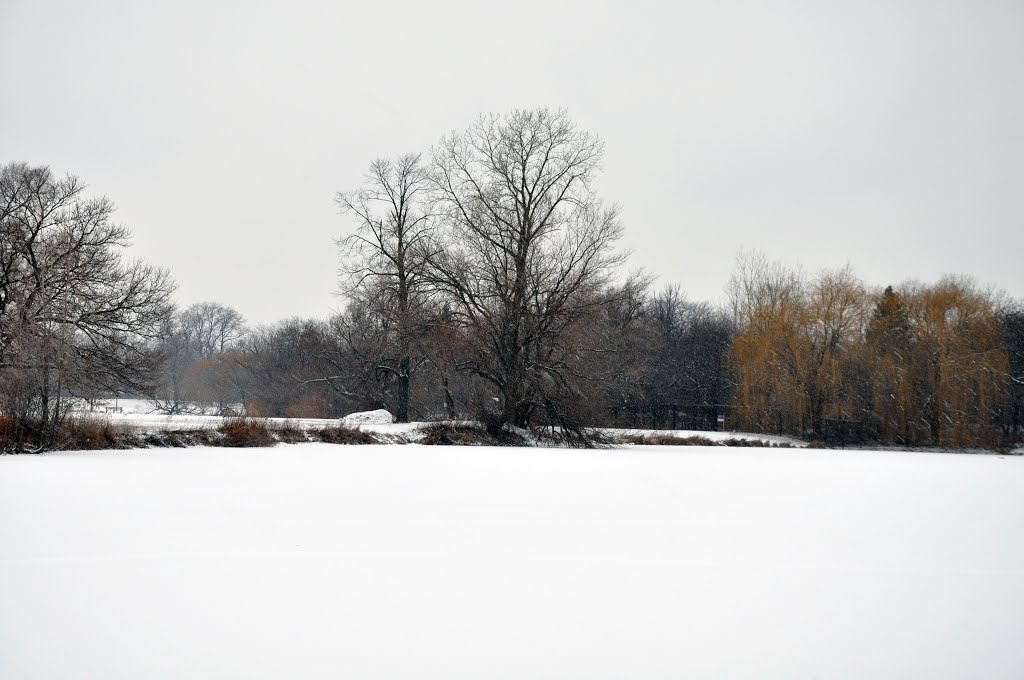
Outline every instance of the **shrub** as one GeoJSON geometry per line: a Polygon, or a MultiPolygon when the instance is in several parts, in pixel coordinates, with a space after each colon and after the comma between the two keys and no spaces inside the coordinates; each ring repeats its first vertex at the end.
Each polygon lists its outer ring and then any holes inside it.
{"type": "Polygon", "coordinates": [[[115,425],[104,419],[80,418],[82,419],[67,419],[58,430],[56,448],[63,450],[87,450],[120,449],[131,448],[137,444],[135,435],[128,427],[121,425],[115,425]]]}
{"type": "Polygon", "coordinates": [[[374,444],[378,443],[377,439],[371,434],[362,430],[342,425],[335,425],[309,431],[309,434],[314,440],[326,443],[351,445],[356,444],[374,444]]]}
{"type": "Polygon", "coordinates": [[[273,425],[272,434],[280,441],[286,443],[300,443],[308,441],[306,431],[290,422],[273,425]]]}
{"type": "Polygon", "coordinates": [[[770,447],[771,443],[758,440],[753,440],[737,438],[730,438],[717,442],[721,445],[729,447],[770,447]]]}
{"type": "Polygon", "coordinates": [[[714,446],[720,444],[708,438],[697,435],[682,437],[671,434],[658,434],[636,433],[630,432],[621,435],[617,438],[619,443],[642,445],[677,446],[714,446]]]}
{"type": "Polygon", "coordinates": [[[225,419],[224,423],[220,426],[219,431],[222,435],[221,445],[228,447],[263,447],[272,446],[277,442],[265,419],[246,417],[225,419]]]}
{"type": "Polygon", "coordinates": [[[13,451],[17,443],[17,424],[15,418],[7,415],[0,415],[0,451],[13,451]]]}
{"type": "Polygon", "coordinates": [[[715,440],[699,435],[694,435],[683,437],[669,433],[662,434],[658,433],[644,433],[628,432],[617,436],[617,442],[625,444],[674,446],[714,446],[737,447],[786,448],[793,448],[788,442],[777,443],[756,439],[731,438],[720,440],[715,440]]]}
{"type": "Polygon", "coordinates": [[[0,450],[11,452],[39,452],[45,450],[84,450],[123,449],[143,445],[142,438],[129,427],[122,425],[115,425],[104,419],[88,418],[68,418],[55,427],[44,427],[41,423],[31,420],[22,420],[8,416],[0,416],[0,450]]]}
{"type": "Polygon", "coordinates": [[[423,427],[424,435],[419,443],[427,445],[496,446],[522,446],[527,445],[526,439],[517,433],[503,429],[499,430],[491,430],[483,426],[472,423],[440,422],[423,427]]]}

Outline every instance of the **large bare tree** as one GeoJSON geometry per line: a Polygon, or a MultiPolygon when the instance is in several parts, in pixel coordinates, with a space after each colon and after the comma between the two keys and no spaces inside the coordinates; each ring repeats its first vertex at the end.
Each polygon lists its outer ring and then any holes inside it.
{"type": "Polygon", "coordinates": [[[494,387],[497,409],[489,415],[491,427],[528,425],[538,409],[558,419],[559,403],[572,398],[573,360],[583,352],[596,348],[588,346],[592,340],[568,331],[586,312],[606,302],[605,293],[625,255],[612,249],[622,232],[616,207],[604,208],[592,188],[603,157],[603,143],[596,137],[578,128],[565,112],[539,109],[484,116],[462,134],[452,133],[435,147],[432,177],[445,230],[431,258],[433,282],[445,293],[455,321],[470,330],[468,356],[460,365],[494,387]]]}
{"type": "Polygon", "coordinates": [[[356,228],[339,242],[342,253],[342,292],[352,300],[358,300],[367,312],[378,315],[386,335],[382,354],[376,358],[377,370],[395,378],[399,390],[395,399],[396,420],[407,423],[409,417],[410,387],[414,374],[424,360],[421,343],[424,332],[424,309],[428,296],[424,287],[428,250],[434,223],[429,209],[427,172],[419,154],[407,154],[394,159],[377,159],[371,164],[361,189],[336,194],[336,201],[342,212],[354,218],[356,228]]]}
{"type": "Polygon", "coordinates": [[[0,391],[9,414],[36,420],[44,433],[52,432],[61,414],[62,396],[70,390],[144,389],[156,371],[155,341],[173,312],[171,297],[175,286],[167,271],[123,258],[123,251],[129,244],[128,228],[112,221],[114,207],[110,199],[85,197],[85,186],[75,175],[57,176],[48,168],[16,163],[0,167],[0,391]]]}

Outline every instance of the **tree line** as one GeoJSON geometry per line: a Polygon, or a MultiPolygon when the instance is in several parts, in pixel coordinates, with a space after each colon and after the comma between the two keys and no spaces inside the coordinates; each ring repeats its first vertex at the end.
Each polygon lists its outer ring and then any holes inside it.
{"type": "Polygon", "coordinates": [[[743,255],[727,288],[735,331],[726,359],[733,370],[734,387],[731,402],[736,426],[822,440],[874,441],[911,446],[991,446],[1014,441],[1020,436],[1024,401],[1024,306],[982,288],[967,277],[947,276],[932,285],[914,282],[872,290],[848,269],[822,272],[812,278],[756,255],[743,255]]]}
{"type": "Polygon", "coordinates": [[[594,426],[753,430],[823,441],[952,446],[999,445],[1021,437],[1024,412],[1024,307],[961,277],[873,288],[846,269],[809,276],[753,253],[740,253],[722,305],[689,301],[677,285],[656,289],[650,275],[626,269],[626,253],[617,246],[624,230],[617,206],[605,204],[593,188],[605,152],[601,140],[578,127],[564,111],[537,109],[481,117],[465,131],[445,136],[427,153],[374,160],[361,184],[334,197],[349,227],[338,241],[343,311],[323,319],[291,319],[252,329],[232,307],[211,301],[179,309],[173,305],[174,284],[168,272],[125,257],[129,231],[114,222],[111,201],[87,197],[80,179],[17,163],[0,167],[0,407],[7,446],[47,446],[73,401],[120,393],[149,397],[163,413],[185,413],[203,406],[258,416],[333,418],[357,410],[388,408],[399,420],[474,419],[496,432],[509,427],[545,427],[574,443],[583,443],[594,426]]]}

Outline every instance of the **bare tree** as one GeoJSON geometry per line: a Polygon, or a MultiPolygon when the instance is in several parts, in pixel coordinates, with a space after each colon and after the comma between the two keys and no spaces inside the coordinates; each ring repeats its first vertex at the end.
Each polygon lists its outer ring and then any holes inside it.
{"type": "Polygon", "coordinates": [[[189,345],[198,357],[204,358],[223,353],[232,347],[234,343],[243,338],[246,332],[245,320],[242,314],[231,307],[213,302],[194,303],[181,312],[180,317],[181,332],[189,345]]]}
{"type": "Polygon", "coordinates": [[[646,394],[651,401],[652,419],[657,422],[658,406],[678,408],[677,423],[691,429],[714,429],[719,414],[728,398],[728,382],[725,359],[733,333],[732,319],[727,311],[704,302],[689,302],[678,285],[671,285],[652,296],[649,304],[648,325],[643,329],[650,363],[646,394]]]}
{"type": "Polygon", "coordinates": [[[4,372],[5,398],[12,398],[12,384],[28,390],[19,417],[38,419],[41,432],[52,434],[62,412],[62,398],[69,390],[144,389],[152,378],[158,357],[152,349],[172,311],[173,281],[165,270],[123,259],[122,252],[130,244],[127,228],[112,221],[114,206],[108,198],[85,198],[85,185],[72,175],[56,178],[49,168],[16,163],[0,167],[0,369],[4,372]]]}
{"type": "Polygon", "coordinates": [[[360,315],[357,305],[351,305],[344,314],[325,320],[293,318],[253,331],[236,355],[241,371],[246,412],[255,415],[302,417],[339,416],[357,409],[382,408],[385,396],[377,378],[376,365],[365,358],[375,353],[364,345],[376,342],[377,333],[367,325],[374,322],[360,315]]]}
{"type": "Polygon", "coordinates": [[[591,187],[604,153],[601,140],[577,128],[564,111],[516,110],[505,116],[483,116],[463,134],[450,134],[435,148],[432,178],[439,196],[438,207],[444,219],[443,248],[436,248],[431,256],[433,282],[447,295],[455,320],[469,328],[469,357],[460,365],[496,388],[498,407],[490,426],[527,425],[538,408],[557,417],[559,401],[569,402],[572,394],[572,357],[588,350],[586,339],[567,333],[576,320],[605,301],[604,292],[625,256],[612,250],[622,231],[616,207],[604,209],[591,187]]]}
{"type": "Polygon", "coordinates": [[[248,333],[243,315],[231,307],[215,302],[201,302],[189,306],[175,316],[164,330],[161,346],[165,359],[162,381],[152,395],[157,411],[170,414],[204,411],[203,402],[216,401],[223,412],[227,402],[240,399],[239,392],[227,377],[232,371],[234,351],[248,333]],[[213,384],[217,385],[217,389],[210,389],[213,384]]]}
{"type": "Polygon", "coordinates": [[[433,220],[428,208],[427,193],[429,186],[426,170],[419,154],[406,154],[394,160],[378,159],[372,162],[361,189],[336,194],[336,201],[343,214],[351,215],[356,221],[355,231],[338,242],[342,252],[342,290],[349,298],[361,300],[366,311],[378,314],[388,332],[385,352],[377,359],[377,369],[392,374],[397,380],[398,392],[395,402],[397,421],[406,423],[409,417],[410,385],[417,368],[425,361],[422,350],[425,320],[424,307],[428,299],[424,286],[429,242],[433,228],[433,220]]]}
{"type": "Polygon", "coordinates": [[[161,377],[149,395],[156,411],[170,415],[196,411],[201,411],[194,402],[193,395],[188,394],[183,384],[184,378],[198,357],[181,330],[180,315],[176,314],[166,322],[161,334],[159,347],[163,360],[160,372],[161,377]]]}
{"type": "Polygon", "coordinates": [[[1010,301],[1000,309],[999,318],[1003,333],[1003,343],[1006,347],[1008,373],[1006,377],[1007,393],[1006,403],[1001,420],[1006,438],[1011,441],[1021,435],[1017,434],[1024,429],[1024,305],[1018,301],[1010,301]]]}

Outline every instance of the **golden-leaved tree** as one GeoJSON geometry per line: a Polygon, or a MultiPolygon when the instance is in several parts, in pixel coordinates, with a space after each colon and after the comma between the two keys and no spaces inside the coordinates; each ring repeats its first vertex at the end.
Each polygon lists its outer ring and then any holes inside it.
{"type": "Polygon", "coordinates": [[[798,272],[756,254],[741,254],[728,288],[736,329],[729,355],[736,383],[730,416],[737,427],[828,440],[839,430],[886,443],[947,446],[994,445],[1000,433],[996,423],[1006,398],[1008,358],[994,297],[966,278],[947,277],[932,285],[909,283],[874,294],[848,269],[825,271],[808,281],[798,272]]]}
{"type": "Polygon", "coordinates": [[[933,286],[908,284],[906,294],[909,331],[904,349],[909,359],[910,389],[902,392],[905,413],[903,438],[910,444],[961,446],[994,443],[993,416],[1005,398],[1006,351],[1001,341],[1001,332],[992,295],[979,289],[970,279],[946,277],[933,286]]]}

